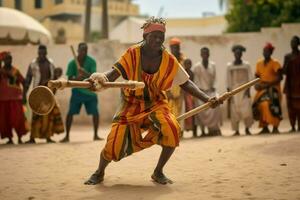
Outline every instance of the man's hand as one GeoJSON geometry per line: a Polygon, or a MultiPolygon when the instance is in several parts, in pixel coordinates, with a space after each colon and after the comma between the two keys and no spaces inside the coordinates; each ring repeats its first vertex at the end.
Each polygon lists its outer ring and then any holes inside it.
{"type": "Polygon", "coordinates": [[[85,81],[89,81],[92,85],[91,89],[90,87],[89,89],[93,91],[104,91],[102,90],[106,89],[104,85],[107,81],[108,83],[108,79],[104,73],[94,73],[85,81]]]}
{"type": "Polygon", "coordinates": [[[223,104],[223,101],[219,99],[216,97],[213,97],[209,98],[208,102],[212,103],[211,104],[211,108],[215,108],[221,104],[223,104]]]}

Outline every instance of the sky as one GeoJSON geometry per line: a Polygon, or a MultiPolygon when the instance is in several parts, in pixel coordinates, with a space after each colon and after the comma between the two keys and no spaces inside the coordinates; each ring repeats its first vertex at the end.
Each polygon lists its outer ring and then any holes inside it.
{"type": "Polygon", "coordinates": [[[202,17],[205,12],[213,13],[217,15],[221,15],[225,12],[220,9],[219,0],[133,0],[132,2],[140,6],[140,14],[146,14],[150,16],[157,16],[160,11],[160,17],[175,18],[191,18],[202,17]]]}

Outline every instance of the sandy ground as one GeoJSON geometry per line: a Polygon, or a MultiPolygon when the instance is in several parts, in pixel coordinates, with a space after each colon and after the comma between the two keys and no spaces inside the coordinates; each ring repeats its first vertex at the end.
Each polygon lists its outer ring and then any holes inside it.
{"type": "MultiPolygon", "coordinates": [[[[105,183],[94,186],[87,186],[82,184],[96,168],[100,151],[104,145],[105,141],[92,142],[92,127],[73,127],[71,135],[71,144],[44,144],[41,139],[37,145],[0,145],[0,200],[13,199],[70,199],[74,200],[81,199],[137,199],[141,200],[182,199],[238,199],[261,200],[274,199],[287,200],[300,199],[300,133],[296,134],[283,133],[278,135],[260,135],[233,137],[215,137],[191,139],[191,133],[187,133],[173,156],[167,165],[165,171],[168,176],[174,180],[175,184],[163,186],[155,184],[149,179],[160,153],[160,146],[155,146],[133,155],[117,163],[112,163],[107,169],[105,183]]],[[[231,132],[227,121],[223,128],[223,134],[229,136],[231,132]]],[[[289,129],[288,124],[285,120],[279,130],[285,133],[289,129]]],[[[100,130],[100,135],[104,137],[108,132],[109,126],[100,130]]],[[[54,137],[56,141],[62,138],[62,134],[54,137]]],[[[252,132],[259,132],[255,127],[252,132]]]]}

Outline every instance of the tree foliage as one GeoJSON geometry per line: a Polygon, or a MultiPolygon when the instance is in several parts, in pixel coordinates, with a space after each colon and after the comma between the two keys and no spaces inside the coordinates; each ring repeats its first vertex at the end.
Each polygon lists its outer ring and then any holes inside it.
{"type": "Polygon", "coordinates": [[[228,32],[244,32],[259,31],[261,27],[277,27],[284,23],[300,22],[300,0],[233,0],[229,0],[230,8],[227,15],[225,16],[228,22],[228,32]]]}

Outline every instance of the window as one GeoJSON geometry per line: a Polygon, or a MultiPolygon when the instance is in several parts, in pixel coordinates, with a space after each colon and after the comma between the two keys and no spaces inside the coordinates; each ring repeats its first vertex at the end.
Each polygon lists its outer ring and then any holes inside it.
{"type": "Polygon", "coordinates": [[[38,9],[42,8],[42,0],[35,0],[35,8],[38,9]]]}
{"type": "Polygon", "coordinates": [[[15,0],[15,8],[19,10],[22,10],[22,0],[15,0]]]}
{"type": "Polygon", "coordinates": [[[60,4],[63,3],[63,0],[54,0],[55,5],[56,4],[60,4]]]}

